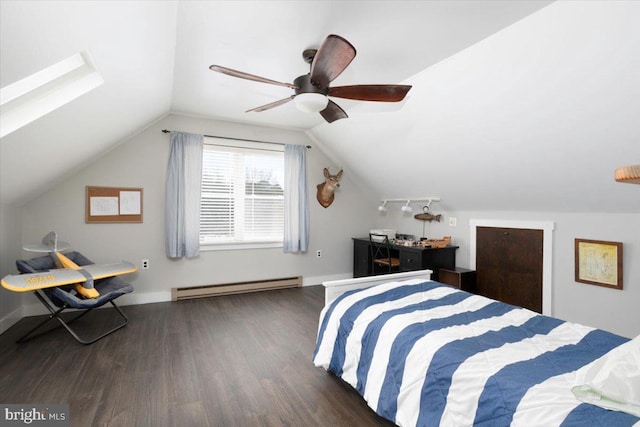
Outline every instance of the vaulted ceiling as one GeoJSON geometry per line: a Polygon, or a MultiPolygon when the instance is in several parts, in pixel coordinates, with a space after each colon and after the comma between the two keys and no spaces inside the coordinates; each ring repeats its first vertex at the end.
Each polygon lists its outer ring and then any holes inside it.
{"type": "Polygon", "coordinates": [[[638,8],[631,2],[616,2],[609,13],[605,2],[495,1],[110,1],[74,2],[50,1],[0,1],[0,84],[2,88],[76,53],[87,51],[106,82],[102,86],[0,140],[0,204],[19,204],[43,192],[169,112],[223,120],[306,131],[319,147],[378,197],[440,196],[450,209],[591,210],[640,211],[640,195],[636,186],[612,183],[613,167],[638,162],[638,81],[639,31],[631,25],[638,8]],[[300,55],[305,48],[317,48],[328,34],[341,34],[357,48],[357,57],[334,84],[403,83],[415,86],[405,101],[396,105],[336,100],[351,117],[328,125],[319,115],[299,112],[292,102],[259,114],[244,111],[291,95],[291,89],[235,78],[209,71],[209,65],[217,64],[287,83],[310,70],[300,55]],[[598,202],[587,198],[595,189],[598,202]]]}

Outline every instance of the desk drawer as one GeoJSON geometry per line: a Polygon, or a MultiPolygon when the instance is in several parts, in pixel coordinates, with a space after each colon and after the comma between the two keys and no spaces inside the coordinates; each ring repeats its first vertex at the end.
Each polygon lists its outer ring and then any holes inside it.
{"type": "Polygon", "coordinates": [[[418,270],[422,269],[422,257],[421,253],[417,252],[409,251],[402,251],[401,249],[400,254],[400,267],[401,271],[411,271],[418,270]]]}
{"type": "Polygon", "coordinates": [[[354,277],[360,277],[367,276],[371,275],[371,271],[370,248],[368,244],[363,244],[357,241],[354,246],[354,263],[353,272],[354,277]]]}

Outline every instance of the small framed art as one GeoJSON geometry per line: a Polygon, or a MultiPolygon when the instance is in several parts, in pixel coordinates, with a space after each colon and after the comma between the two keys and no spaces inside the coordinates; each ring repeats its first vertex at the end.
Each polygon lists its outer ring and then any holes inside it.
{"type": "Polygon", "coordinates": [[[600,286],[623,290],[623,246],[621,242],[603,241],[580,239],[575,238],[575,281],[600,286]]]}

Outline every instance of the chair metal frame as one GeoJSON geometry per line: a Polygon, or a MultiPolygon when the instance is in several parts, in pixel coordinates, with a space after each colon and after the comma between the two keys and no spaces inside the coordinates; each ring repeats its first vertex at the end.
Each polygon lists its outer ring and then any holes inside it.
{"type": "Polygon", "coordinates": [[[381,234],[369,233],[371,256],[371,263],[372,273],[376,275],[376,265],[383,267],[387,267],[388,273],[394,272],[394,268],[398,272],[400,268],[400,261],[398,258],[392,257],[389,239],[387,235],[381,234]]]}
{"type": "MultiPolygon", "coordinates": [[[[86,345],[91,344],[113,333],[127,325],[129,320],[114,300],[123,295],[133,291],[133,286],[118,277],[108,277],[95,281],[94,287],[101,294],[97,299],[85,298],[82,294],[78,294],[74,288],[73,284],[55,287],[32,289],[38,300],[46,307],[50,314],[15,342],[22,343],[40,336],[61,326],[65,328],[78,343],[86,345]],[[115,327],[108,326],[104,328],[112,327],[107,331],[93,337],[81,336],[69,325],[95,309],[101,307],[109,302],[120,317],[115,327]],[[52,319],[56,319],[60,323],[57,326],[35,333],[39,329],[52,319]],[[78,310],[79,314],[66,316],[67,320],[61,314],[67,310],[78,310]]],[[[24,274],[50,271],[55,265],[56,260],[49,255],[25,260],[16,260],[16,266],[19,272],[24,274]]],[[[70,261],[81,266],[93,264],[93,262],[78,252],[69,252],[70,261]]]]}
{"type": "Polygon", "coordinates": [[[16,341],[18,343],[22,343],[42,335],[62,326],[71,334],[76,341],[82,344],[87,345],[91,344],[115,332],[128,324],[128,318],[121,309],[117,306],[113,300],[108,301],[116,310],[119,315],[125,320],[121,323],[114,328],[98,336],[91,339],[83,339],[68,325],[76,320],[84,316],[94,309],[99,307],[83,308],[81,313],[70,320],[66,321],[60,316],[62,312],[72,307],[66,303],[61,307],[57,309],[51,304],[40,290],[33,291],[36,296],[49,311],[51,314],[45,319],[16,341]],[[56,319],[60,322],[59,326],[45,330],[35,335],[33,333],[52,319],[56,319]]]}

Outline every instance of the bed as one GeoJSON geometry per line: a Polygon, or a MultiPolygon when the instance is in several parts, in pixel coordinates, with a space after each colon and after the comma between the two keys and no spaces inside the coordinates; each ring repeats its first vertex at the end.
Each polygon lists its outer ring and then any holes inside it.
{"type": "Polygon", "coordinates": [[[560,320],[473,294],[430,280],[430,270],[324,283],[326,303],[321,313],[313,362],[350,384],[376,413],[400,426],[640,426],[640,375],[640,339],[631,340],[602,330],[560,320]],[[595,376],[602,383],[602,365],[607,362],[606,371],[616,372],[604,380],[619,394],[607,409],[592,403],[611,401],[611,396],[593,386],[595,376]],[[583,392],[582,401],[577,398],[581,386],[583,392]]]}

